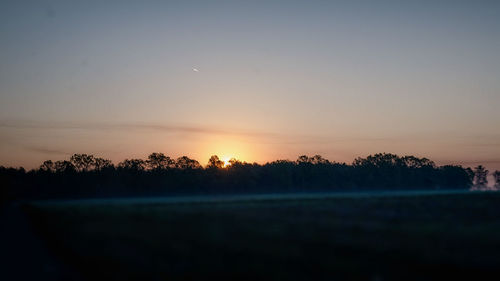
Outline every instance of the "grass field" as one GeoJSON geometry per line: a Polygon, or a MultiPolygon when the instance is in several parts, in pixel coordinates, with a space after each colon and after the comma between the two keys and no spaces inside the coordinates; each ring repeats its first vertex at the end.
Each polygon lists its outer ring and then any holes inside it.
{"type": "Polygon", "coordinates": [[[346,198],[269,200],[202,202],[119,204],[33,204],[25,208],[36,227],[58,257],[87,279],[130,280],[324,280],[446,280],[467,278],[496,280],[500,272],[500,193],[472,193],[417,196],[397,196],[346,198]]]}

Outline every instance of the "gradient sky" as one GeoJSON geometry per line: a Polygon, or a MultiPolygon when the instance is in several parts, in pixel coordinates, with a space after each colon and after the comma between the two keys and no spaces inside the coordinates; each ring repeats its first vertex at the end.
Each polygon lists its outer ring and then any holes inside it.
{"type": "Polygon", "coordinates": [[[320,154],[331,160],[350,163],[355,157],[381,152],[415,155],[432,159],[441,164],[485,165],[491,169],[500,169],[500,1],[126,1],[0,1],[0,165],[36,167],[45,159],[61,160],[73,153],[90,153],[117,161],[133,157],[145,158],[150,152],[158,151],[174,157],[186,155],[205,164],[211,154],[261,163],[277,159],[294,159],[301,154],[320,154]]]}

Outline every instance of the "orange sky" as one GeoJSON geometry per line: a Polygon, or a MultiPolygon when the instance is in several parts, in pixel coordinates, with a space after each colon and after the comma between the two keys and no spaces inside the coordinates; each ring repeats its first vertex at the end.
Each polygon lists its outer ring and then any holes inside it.
{"type": "Polygon", "coordinates": [[[350,163],[355,157],[382,152],[413,155],[430,158],[440,164],[485,165],[492,170],[500,168],[500,58],[498,54],[500,43],[500,1],[406,1],[397,5],[392,1],[159,1],[126,2],[122,1],[6,1],[0,12],[0,165],[36,167],[45,159],[66,159],[73,153],[89,153],[112,159],[115,163],[130,157],[145,158],[150,152],[162,152],[173,157],[187,155],[205,164],[211,154],[262,163],[280,158],[293,159],[302,154],[320,154],[331,160],[350,163]]]}
{"type": "Polygon", "coordinates": [[[490,156],[499,154],[496,136],[469,136],[465,137],[451,133],[439,132],[430,135],[392,134],[372,136],[373,134],[360,132],[337,137],[332,135],[294,134],[284,131],[267,132],[237,128],[224,128],[154,124],[148,123],[123,123],[117,124],[105,123],[45,122],[17,122],[11,121],[0,124],[4,144],[0,149],[3,165],[22,166],[29,168],[37,167],[43,160],[51,159],[56,160],[67,159],[73,153],[88,153],[111,159],[116,163],[126,158],[146,158],[150,152],[162,152],[172,157],[178,157],[185,154],[205,164],[210,156],[215,154],[222,158],[236,158],[244,161],[262,163],[278,159],[286,159],[295,160],[298,155],[306,154],[310,155],[319,154],[333,161],[352,163],[353,158],[381,152],[388,152],[404,155],[413,155],[430,158],[440,164],[461,164],[468,166],[482,164],[492,169],[500,169],[499,160],[490,156]]]}

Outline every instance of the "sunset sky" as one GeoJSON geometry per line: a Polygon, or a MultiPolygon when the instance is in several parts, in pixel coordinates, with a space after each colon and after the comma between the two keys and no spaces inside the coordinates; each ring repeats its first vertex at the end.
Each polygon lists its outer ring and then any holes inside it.
{"type": "Polygon", "coordinates": [[[172,1],[1,1],[0,13],[0,165],[35,168],[45,159],[66,160],[73,153],[90,153],[118,162],[126,158],[145,158],[151,152],[162,152],[173,157],[186,155],[205,164],[210,156],[235,157],[245,161],[262,163],[277,159],[294,159],[301,154],[320,154],[330,160],[349,163],[356,157],[382,152],[428,157],[440,164],[486,165],[490,170],[500,169],[500,1],[172,1]]]}

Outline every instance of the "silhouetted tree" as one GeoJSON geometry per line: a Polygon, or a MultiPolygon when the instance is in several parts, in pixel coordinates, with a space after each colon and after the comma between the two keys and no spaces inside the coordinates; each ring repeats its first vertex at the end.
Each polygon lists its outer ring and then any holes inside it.
{"type": "Polygon", "coordinates": [[[435,166],[434,162],[426,158],[420,158],[413,156],[405,156],[401,158],[402,162],[406,167],[411,168],[418,169],[424,167],[430,167],[434,168],[435,166]]]}
{"type": "Polygon", "coordinates": [[[83,154],[75,154],[71,156],[70,161],[74,166],[77,171],[82,172],[86,172],[90,170],[94,165],[94,157],[93,155],[83,154]]]}
{"type": "Polygon", "coordinates": [[[328,164],[330,163],[329,160],[328,160],[324,158],[320,155],[314,155],[314,156],[310,158],[310,162],[315,165],[322,164],[328,164]]]}
{"type": "Polygon", "coordinates": [[[306,155],[302,155],[298,157],[296,161],[297,164],[311,164],[315,165],[320,164],[327,164],[330,162],[326,159],[325,159],[320,155],[315,155],[311,157],[310,157],[306,155]]]}
{"type": "Polygon", "coordinates": [[[75,167],[72,162],[65,160],[61,160],[63,161],[57,161],[54,163],[55,171],[59,173],[67,173],[76,171],[75,167]]]}
{"type": "Polygon", "coordinates": [[[105,159],[99,157],[95,157],[93,162],[94,170],[97,171],[102,171],[106,169],[110,169],[114,168],[113,164],[111,160],[105,159]]]}
{"type": "Polygon", "coordinates": [[[473,170],[469,167],[465,169],[465,171],[467,174],[469,178],[469,180],[471,183],[471,184],[473,183],[475,174],[473,170]]]}
{"type": "Polygon", "coordinates": [[[297,166],[296,162],[282,159],[267,163],[263,166],[261,171],[262,175],[261,184],[270,186],[275,187],[280,187],[286,190],[292,189],[295,185],[294,180],[294,173],[297,166]]]}
{"type": "Polygon", "coordinates": [[[495,181],[495,185],[493,186],[497,189],[500,189],[500,171],[496,170],[493,174],[494,179],[495,181]]]}
{"type": "Polygon", "coordinates": [[[246,163],[241,162],[241,161],[234,158],[232,158],[228,161],[229,163],[231,168],[235,168],[236,167],[241,166],[246,163]]]}
{"type": "Polygon", "coordinates": [[[401,158],[394,154],[386,153],[379,153],[377,154],[368,156],[367,158],[356,158],[353,162],[353,166],[365,166],[384,167],[388,167],[401,166],[402,163],[403,165],[403,160],[401,158]]]}
{"type": "Polygon", "coordinates": [[[212,155],[214,156],[211,156],[208,162],[207,167],[208,168],[217,168],[219,169],[224,167],[224,162],[222,160],[221,161],[217,155],[212,155]]]}
{"type": "Polygon", "coordinates": [[[304,155],[300,155],[300,157],[299,155],[296,161],[297,164],[304,164],[309,163],[311,162],[308,156],[304,155]]]}
{"type": "Polygon", "coordinates": [[[444,165],[446,166],[439,167],[435,170],[425,171],[424,175],[434,178],[434,182],[440,187],[465,188],[469,188],[472,184],[472,179],[468,171],[460,166],[450,165],[444,165]]]}
{"type": "Polygon", "coordinates": [[[172,167],[175,167],[175,161],[173,161],[170,157],[166,156],[162,153],[153,153],[148,156],[148,160],[146,162],[148,169],[153,170],[165,170],[172,167]]]}
{"type": "Polygon", "coordinates": [[[40,171],[47,172],[55,172],[56,170],[55,164],[51,161],[53,160],[47,160],[43,162],[39,168],[40,171]]]}
{"type": "Polygon", "coordinates": [[[474,169],[474,187],[477,189],[485,189],[487,186],[488,182],[487,178],[489,171],[485,169],[481,164],[474,169]]]}
{"type": "Polygon", "coordinates": [[[176,168],[184,170],[189,169],[201,169],[202,167],[199,163],[199,162],[186,156],[183,156],[176,159],[175,166],[176,168]]]}
{"type": "MultiPolygon", "coordinates": [[[[298,157],[296,161],[279,160],[262,165],[245,163],[233,158],[227,168],[221,169],[224,163],[216,156],[211,157],[205,170],[196,160],[183,156],[174,161],[161,153],[151,153],[146,161],[139,159],[127,159],[119,163],[115,169],[111,161],[90,155],[74,154],[69,161],[45,161],[38,170],[26,173],[24,169],[0,168],[0,191],[10,198],[32,198],[113,196],[149,195],[154,194],[205,193],[272,192],[352,190],[359,189],[377,189],[381,190],[396,189],[470,188],[473,182],[486,187],[487,172],[481,165],[474,170],[452,165],[436,167],[434,163],[428,159],[411,156],[400,157],[394,154],[382,153],[355,159],[352,165],[331,162],[319,155],[309,156],[303,155],[298,157]]],[[[498,170],[494,175],[497,187],[500,176],[498,170]]]]}
{"type": "Polygon", "coordinates": [[[118,168],[126,170],[137,171],[141,171],[145,170],[146,166],[145,161],[141,159],[125,159],[125,160],[121,162],[118,164],[118,168]]]}

